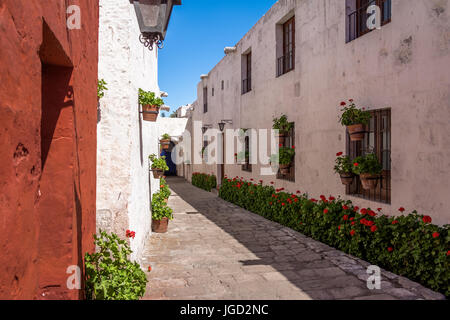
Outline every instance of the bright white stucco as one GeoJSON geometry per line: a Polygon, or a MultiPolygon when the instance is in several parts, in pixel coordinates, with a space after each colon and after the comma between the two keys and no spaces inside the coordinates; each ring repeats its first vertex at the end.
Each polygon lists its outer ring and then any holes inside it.
{"type": "Polygon", "coordinates": [[[97,135],[97,227],[114,232],[123,238],[127,229],[137,232],[136,237],[130,240],[131,247],[134,252],[132,258],[139,262],[146,238],[151,234],[151,214],[150,209],[151,195],[159,190],[159,181],[149,176],[148,163],[148,156],[153,153],[158,154],[158,139],[159,131],[157,123],[145,122],[139,113],[138,98],[138,89],[141,88],[159,93],[157,74],[157,50],[150,51],[139,42],[140,32],[133,5],[127,0],[100,0],[99,66],[99,78],[106,79],[108,90],[100,104],[101,113],[97,135]]]}

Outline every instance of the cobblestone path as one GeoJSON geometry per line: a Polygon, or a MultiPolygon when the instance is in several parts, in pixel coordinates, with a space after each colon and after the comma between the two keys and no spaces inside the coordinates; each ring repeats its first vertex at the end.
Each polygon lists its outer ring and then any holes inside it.
{"type": "Polygon", "coordinates": [[[246,300],[255,299],[269,300],[284,299],[443,299],[443,296],[407,279],[382,270],[381,290],[369,290],[367,286],[367,271],[368,263],[337,250],[222,200],[212,193],[205,192],[191,185],[181,178],[169,178],[168,182],[173,192],[168,204],[174,209],[174,220],[170,222],[168,234],[154,234],[149,238],[143,262],[153,267],[148,276],[149,280],[145,299],[175,299],[179,300],[214,299],[246,300]]]}

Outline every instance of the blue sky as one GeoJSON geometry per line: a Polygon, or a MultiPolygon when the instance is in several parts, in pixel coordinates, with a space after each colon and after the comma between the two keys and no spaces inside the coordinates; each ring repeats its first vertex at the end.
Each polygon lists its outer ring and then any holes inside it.
{"type": "Polygon", "coordinates": [[[269,10],[276,0],[182,0],[182,6],[175,6],[167,34],[164,48],[159,51],[159,81],[160,89],[169,93],[169,97],[164,99],[167,105],[171,107],[173,112],[180,106],[196,101],[196,87],[200,79],[200,75],[208,73],[224,56],[223,47],[235,45],[258,20],[269,10]]]}

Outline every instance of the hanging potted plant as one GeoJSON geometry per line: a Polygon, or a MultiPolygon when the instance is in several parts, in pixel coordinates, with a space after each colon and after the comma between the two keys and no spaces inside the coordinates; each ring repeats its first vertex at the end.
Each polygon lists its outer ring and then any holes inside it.
{"type": "Polygon", "coordinates": [[[277,118],[273,119],[273,126],[272,128],[279,131],[278,137],[279,139],[279,143],[283,145],[284,145],[286,136],[288,135],[293,126],[293,124],[289,122],[288,123],[287,116],[283,115],[279,118],[277,118]]]}
{"type": "Polygon", "coordinates": [[[149,160],[151,161],[151,170],[153,173],[154,178],[157,179],[161,178],[164,174],[164,172],[169,170],[169,168],[166,163],[165,159],[165,155],[160,158],[159,158],[154,154],[153,154],[149,156],[149,160]]]}
{"type": "Polygon", "coordinates": [[[343,185],[351,185],[353,181],[354,175],[352,169],[352,162],[348,156],[343,156],[343,152],[341,152],[337,154],[336,164],[334,168],[335,172],[339,174],[343,185]]]}
{"type": "Polygon", "coordinates": [[[165,133],[166,134],[162,135],[162,139],[160,141],[161,144],[163,149],[166,150],[168,150],[170,147],[171,136],[169,134],[165,133]]]}
{"type": "Polygon", "coordinates": [[[293,146],[292,148],[286,147],[280,147],[278,155],[272,155],[271,158],[271,164],[273,165],[278,163],[280,169],[280,173],[284,176],[288,175],[290,173],[290,169],[292,161],[295,155],[295,149],[293,146]]]}
{"type": "Polygon", "coordinates": [[[164,101],[160,98],[156,98],[155,93],[150,91],[148,92],[141,89],[139,89],[139,102],[142,107],[143,116],[143,120],[145,121],[156,122],[159,112],[160,107],[164,104],[164,101]]]}
{"type": "Polygon", "coordinates": [[[371,116],[370,112],[366,111],[364,109],[358,109],[354,103],[352,99],[349,100],[350,103],[348,107],[346,102],[341,102],[341,106],[345,108],[341,110],[343,113],[340,119],[340,123],[344,126],[346,126],[349,132],[351,141],[360,141],[364,139],[365,131],[365,127],[369,122],[371,116]]]}
{"type": "Polygon", "coordinates": [[[152,212],[152,231],[156,233],[163,233],[167,232],[168,228],[169,220],[173,220],[173,210],[169,207],[167,205],[164,200],[164,195],[160,192],[153,195],[151,206],[152,212]]]}
{"type": "Polygon", "coordinates": [[[378,160],[377,156],[372,153],[365,156],[359,156],[353,160],[353,166],[352,170],[354,174],[359,175],[363,189],[367,190],[371,190],[376,189],[378,181],[380,177],[382,170],[382,166],[378,160]]]}

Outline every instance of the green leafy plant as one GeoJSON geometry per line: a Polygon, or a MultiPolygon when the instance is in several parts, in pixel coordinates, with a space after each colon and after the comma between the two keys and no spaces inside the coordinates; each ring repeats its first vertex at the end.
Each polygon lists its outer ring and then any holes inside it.
{"type": "Polygon", "coordinates": [[[168,218],[169,220],[173,220],[173,210],[169,207],[167,205],[164,200],[165,200],[165,195],[161,191],[153,195],[152,204],[151,202],[152,215],[152,219],[155,220],[160,221],[164,219],[164,218],[168,218]]]}
{"type": "Polygon", "coordinates": [[[161,178],[160,181],[160,192],[164,199],[168,199],[170,197],[171,193],[170,189],[167,184],[166,180],[163,178],[161,178]]]}
{"type": "Polygon", "coordinates": [[[171,138],[171,136],[167,133],[166,133],[162,135],[162,140],[170,140],[171,138]]]}
{"type": "Polygon", "coordinates": [[[150,105],[159,107],[163,105],[164,103],[164,101],[160,98],[158,98],[156,97],[154,92],[149,92],[142,90],[144,89],[139,89],[139,103],[142,105],[150,105]]]}
{"type": "Polygon", "coordinates": [[[166,163],[166,158],[167,157],[163,156],[160,158],[159,158],[154,154],[153,154],[149,156],[149,160],[152,162],[151,167],[153,170],[157,170],[168,171],[169,169],[169,168],[166,163]]]}
{"type": "Polygon", "coordinates": [[[364,110],[364,108],[362,109],[358,109],[352,99],[349,100],[350,104],[349,103],[348,107],[346,102],[341,102],[341,106],[344,107],[341,111],[343,112],[339,120],[340,122],[343,126],[347,126],[359,124],[367,125],[368,124],[371,117],[371,116],[370,112],[364,110]]]}
{"type": "MultiPolygon", "coordinates": [[[[290,228],[316,240],[400,275],[407,277],[443,294],[450,296],[450,233],[450,224],[442,227],[432,224],[431,217],[420,215],[414,210],[411,214],[392,217],[382,215],[381,208],[375,212],[369,208],[358,208],[349,200],[337,199],[331,196],[327,199],[323,194],[319,200],[310,198],[299,191],[295,194],[285,193],[283,188],[279,189],[250,182],[236,177],[232,179],[225,178],[219,192],[219,196],[223,199],[280,224],[290,228]]],[[[405,209],[400,207],[399,211],[403,213],[405,209]]]]}
{"type": "Polygon", "coordinates": [[[137,300],[144,295],[147,282],[146,274],[141,269],[138,263],[130,261],[128,257],[132,252],[126,241],[122,240],[115,234],[109,234],[100,230],[100,235],[94,235],[95,244],[99,251],[92,254],[85,253],[85,268],[86,298],[89,300],[137,300]]]}
{"type": "Polygon", "coordinates": [[[381,174],[382,170],[382,166],[378,160],[377,156],[375,154],[371,153],[364,156],[360,156],[354,159],[353,162],[352,170],[354,174],[358,175],[363,174],[368,174],[377,175],[381,174]]]}
{"type": "Polygon", "coordinates": [[[211,190],[217,187],[217,179],[215,175],[211,175],[199,173],[193,173],[192,176],[192,184],[197,187],[209,192],[213,191],[211,190]]]}
{"type": "Polygon", "coordinates": [[[280,147],[279,149],[279,153],[271,156],[271,163],[274,164],[287,165],[291,164],[292,160],[295,155],[295,148],[284,147],[280,147]]]}
{"type": "Polygon", "coordinates": [[[275,130],[279,130],[279,133],[282,134],[288,134],[292,128],[293,127],[293,123],[288,122],[287,116],[285,115],[283,115],[279,118],[274,118],[273,121],[273,127],[271,127],[275,130]]]}
{"type": "Polygon", "coordinates": [[[335,172],[339,174],[348,174],[353,173],[353,164],[349,156],[343,156],[343,152],[341,152],[337,154],[337,158],[335,162],[336,164],[334,168],[335,172]]]}
{"type": "Polygon", "coordinates": [[[105,93],[108,89],[106,86],[107,84],[105,80],[104,79],[100,79],[99,81],[98,79],[98,88],[97,93],[98,99],[100,99],[104,97],[105,93]]]}

